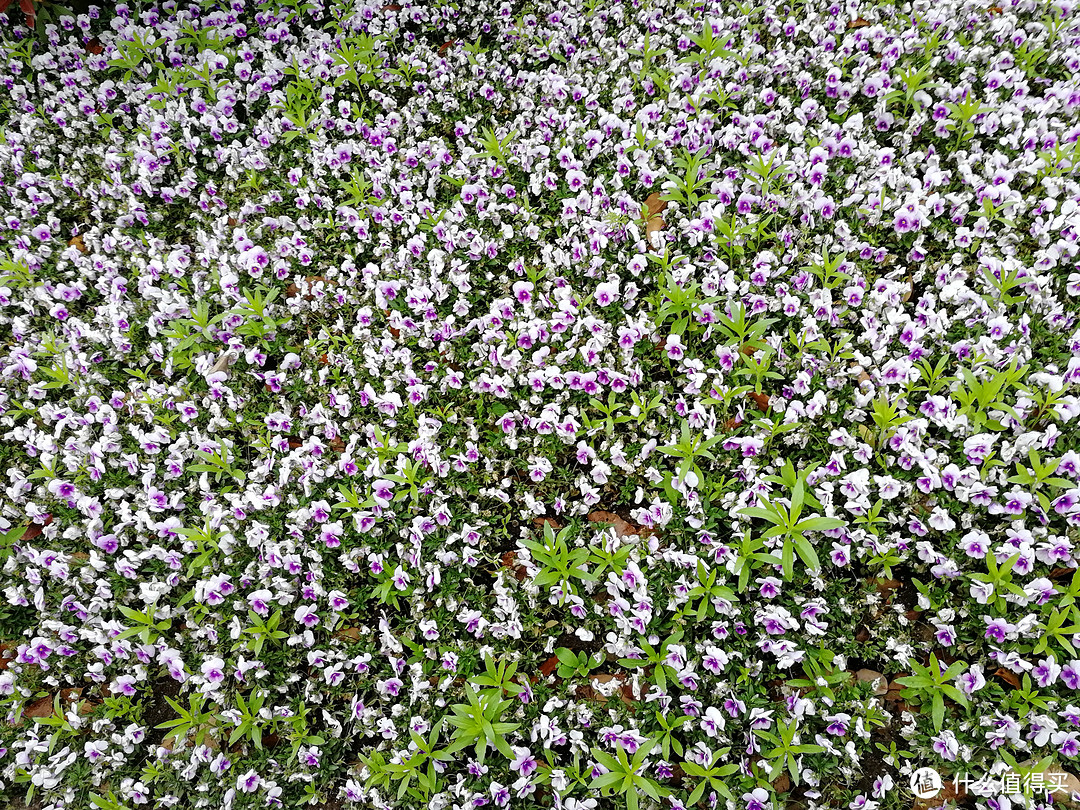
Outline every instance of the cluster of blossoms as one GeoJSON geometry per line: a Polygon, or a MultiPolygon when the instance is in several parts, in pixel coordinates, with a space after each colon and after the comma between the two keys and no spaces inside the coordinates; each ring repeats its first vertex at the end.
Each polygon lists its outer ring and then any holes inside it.
{"type": "MultiPolygon", "coordinates": [[[[0,262],[0,796],[45,807],[504,807],[825,808],[908,808],[912,773],[1001,773],[1013,761],[1043,761],[1064,786],[1080,758],[1080,443],[1080,262],[1080,21],[1072,2],[723,2],[719,0],[492,0],[385,3],[380,0],[165,0],[58,18],[38,38],[18,27],[3,28],[0,262]]],[[[971,784],[966,797],[992,810],[1050,800],[971,784]]]]}

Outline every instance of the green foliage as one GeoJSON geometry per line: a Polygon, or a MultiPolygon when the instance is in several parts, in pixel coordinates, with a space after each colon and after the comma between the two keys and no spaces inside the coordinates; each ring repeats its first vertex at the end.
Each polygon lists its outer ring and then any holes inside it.
{"type": "Polygon", "coordinates": [[[193,693],[188,696],[188,706],[186,710],[180,703],[165,695],[166,701],[178,715],[175,719],[163,722],[154,728],[161,729],[169,729],[165,739],[172,739],[178,742],[183,741],[193,730],[195,734],[195,744],[201,744],[208,730],[208,724],[217,717],[211,709],[204,709],[206,702],[205,696],[200,693],[193,693]]]}
{"type": "Polygon", "coordinates": [[[366,86],[378,81],[378,73],[383,69],[384,59],[377,52],[378,38],[362,33],[343,40],[334,54],[334,64],[344,68],[343,72],[335,78],[334,85],[339,87],[350,82],[357,91],[363,91],[366,86]]]}
{"type": "Polygon", "coordinates": [[[614,434],[616,425],[631,421],[632,417],[628,415],[622,415],[616,416],[615,414],[626,408],[625,404],[620,402],[617,393],[610,390],[606,403],[602,400],[595,398],[590,398],[589,403],[591,407],[600,412],[602,418],[597,419],[583,418],[587,429],[603,429],[609,436],[614,434]]]}
{"type": "Polygon", "coordinates": [[[745,346],[756,351],[771,348],[764,338],[766,331],[778,320],[766,318],[753,319],[744,304],[739,303],[730,307],[730,314],[718,313],[717,318],[717,324],[723,335],[741,347],[745,346]]]}
{"type": "Polygon", "coordinates": [[[1080,152],[1080,142],[1074,141],[1067,141],[1056,144],[1052,150],[1040,151],[1039,156],[1039,166],[1036,173],[1036,178],[1040,181],[1045,178],[1057,178],[1065,176],[1075,170],[1080,152]]]}
{"type": "Polygon", "coordinates": [[[246,738],[252,742],[258,750],[262,750],[263,727],[268,721],[259,715],[266,700],[266,693],[258,689],[253,689],[247,701],[240,694],[235,697],[241,720],[231,733],[228,742],[230,746],[234,745],[239,741],[246,738]]]}
{"type": "Polygon", "coordinates": [[[128,82],[137,74],[142,74],[141,68],[145,68],[144,62],[162,45],[168,41],[164,38],[155,39],[148,33],[135,33],[131,40],[117,38],[113,44],[119,53],[118,57],[109,61],[109,65],[124,72],[123,81],[128,82]]]}
{"type": "MultiPolygon", "coordinates": [[[[775,217],[771,214],[749,222],[744,222],[737,210],[732,210],[729,218],[717,217],[713,220],[714,230],[718,237],[718,244],[725,250],[729,267],[737,268],[737,259],[745,255],[747,246],[756,251],[762,242],[772,237],[773,233],[767,229],[775,217]]],[[[750,265],[744,265],[742,269],[744,279],[750,265]]]]}
{"type": "Polygon", "coordinates": [[[484,656],[485,671],[483,675],[473,677],[470,682],[475,686],[493,690],[497,696],[510,695],[515,696],[523,692],[523,688],[514,682],[518,667],[516,662],[510,662],[502,661],[497,664],[491,656],[484,656]]]}
{"type": "Polygon", "coordinates": [[[219,553],[219,540],[224,536],[225,532],[216,530],[212,524],[211,517],[207,515],[201,528],[182,528],[177,530],[177,534],[188,539],[196,544],[195,551],[187,570],[187,575],[190,580],[207,566],[215,555],[219,553]]]}
{"type": "Polygon", "coordinates": [[[504,722],[500,719],[512,704],[512,700],[501,698],[494,690],[488,690],[480,697],[470,684],[465,684],[466,703],[452,705],[452,716],[447,716],[445,720],[456,728],[451,746],[447,749],[447,753],[455,753],[467,747],[473,747],[477,760],[483,763],[488,747],[494,748],[511,760],[516,756],[504,736],[518,728],[520,724],[504,722]]]}
{"type": "Polygon", "coordinates": [[[635,420],[638,425],[644,424],[654,412],[660,407],[663,397],[660,392],[651,398],[646,394],[640,394],[636,391],[631,391],[631,399],[632,403],[630,411],[630,416],[635,420]]]}
{"type": "Polygon", "coordinates": [[[558,676],[565,680],[576,677],[586,678],[589,672],[598,667],[604,662],[605,657],[602,651],[591,656],[584,652],[575,653],[567,648],[562,647],[555,650],[556,656],[560,662],[557,671],[558,676]]]}
{"type": "Polygon", "coordinates": [[[433,481],[433,477],[425,474],[426,466],[420,462],[412,459],[407,459],[400,465],[397,474],[389,474],[385,476],[386,480],[405,486],[395,493],[394,502],[408,500],[413,507],[418,504],[424,491],[429,483],[433,481]]]}
{"type": "Polygon", "coordinates": [[[710,449],[723,440],[723,436],[715,436],[710,439],[706,439],[700,434],[692,433],[688,421],[683,420],[679,439],[676,443],[659,447],[658,451],[665,455],[680,459],[675,477],[680,481],[685,480],[688,471],[692,470],[697,477],[699,482],[704,482],[707,477],[698,465],[698,459],[716,460],[715,456],[710,449]]]}
{"type": "Polygon", "coordinates": [[[293,77],[285,89],[285,100],[281,108],[284,116],[292,126],[284,134],[286,144],[300,137],[310,141],[317,137],[315,126],[319,115],[316,109],[318,98],[318,91],[314,83],[307,76],[307,71],[303,69],[294,61],[293,65],[284,72],[293,77]]]}
{"type": "Polygon", "coordinates": [[[782,539],[781,561],[785,578],[790,580],[793,576],[794,560],[796,552],[810,570],[820,571],[820,564],[816,553],[806,533],[812,531],[824,531],[837,528],[842,528],[845,524],[843,520],[813,514],[805,518],[801,518],[806,496],[806,476],[810,470],[804,470],[797,478],[793,488],[789,508],[760,494],[758,498],[763,506],[742,508],[739,513],[746,517],[763,519],[773,525],[762,535],[766,539],[777,537],[782,539]]]}
{"type": "Polygon", "coordinates": [[[1068,480],[1054,475],[1060,463],[1060,459],[1043,462],[1035,449],[1031,448],[1028,454],[1028,459],[1031,466],[1026,466],[1020,461],[1016,461],[1017,473],[1008,479],[1009,483],[1022,485],[1028,492],[1034,492],[1043,511],[1048,515],[1051,511],[1051,501],[1049,495],[1044,490],[1048,488],[1063,489],[1071,489],[1074,485],[1068,480]]]}
{"type": "Polygon", "coordinates": [[[853,677],[851,673],[837,666],[834,653],[822,644],[817,648],[808,649],[801,666],[806,677],[789,680],[788,685],[802,689],[809,689],[812,693],[826,698],[830,701],[836,702],[834,687],[850,684],[853,677]]]}
{"type": "Polygon", "coordinates": [[[1021,554],[1016,553],[999,566],[994,553],[990,552],[984,557],[989,571],[985,574],[977,573],[968,575],[970,579],[990,585],[995,599],[994,604],[999,613],[1004,613],[1006,609],[1006,594],[1020,595],[1024,593],[1023,589],[1012,582],[1012,571],[1021,554]]]}
{"type": "Polygon", "coordinates": [[[282,612],[279,610],[269,617],[265,619],[253,611],[249,610],[248,614],[250,626],[243,629],[242,634],[250,637],[239,642],[233,649],[243,647],[257,657],[261,655],[264,645],[268,642],[280,642],[287,638],[289,634],[278,628],[282,619],[282,612]]]}
{"type": "Polygon", "coordinates": [[[605,796],[620,795],[627,810],[639,810],[639,792],[657,802],[670,792],[654,780],[645,775],[646,768],[645,759],[655,746],[654,742],[648,741],[637,750],[632,759],[628,758],[626,751],[620,747],[615,757],[596,747],[592,748],[593,757],[609,771],[593,779],[589,788],[605,796]]]}
{"type": "Polygon", "coordinates": [[[823,248],[820,258],[802,268],[812,274],[825,289],[831,290],[850,280],[851,276],[840,269],[846,261],[846,254],[842,252],[834,256],[830,256],[827,248],[823,248]]]}
{"type": "Polygon", "coordinates": [[[707,170],[707,160],[704,150],[692,153],[683,148],[681,155],[673,159],[674,166],[681,171],[681,174],[670,173],[666,179],[667,190],[661,196],[661,200],[677,202],[686,207],[688,213],[692,212],[703,202],[716,199],[715,195],[703,190],[709,187],[716,177],[707,170]]]}
{"type": "Polygon", "coordinates": [[[4,257],[0,257],[0,286],[7,286],[15,289],[34,286],[36,282],[34,273],[24,261],[17,261],[4,257]]]}
{"type": "Polygon", "coordinates": [[[253,290],[244,290],[245,301],[239,306],[232,309],[229,314],[239,314],[245,318],[245,322],[236,328],[236,334],[260,340],[271,339],[281,327],[289,322],[290,318],[276,319],[269,314],[267,308],[278,297],[280,290],[276,288],[268,290],[264,287],[260,287],[253,290]]]}
{"type": "Polygon", "coordinates": [[[702,798],[705,790],[709,789],[729,800],[735,801],[734,795],[723,779],[738,772],[740,766],[736,763],[720,764],[729,753],[730,748],[725,747],[713,753],[707,765],[703,765],[687,760],[682,763],[682,768],[685,774],[691,778],[699,781],[687,800],[687,804],[691,806],[696,805],[702,798]]]}
{"type": "Polygon", "coordinates": [[[771,370],[773,360],[776,354],[772,349],[762,349],[759,353],[748,353],[740,352],[739,356],[741,365],[734,373],[739,376],[751,378],[754,382],[753,390],[758,394],[762,393],[765,379],[778,380],[784,379],[783,375],[771,370]]]}
{"type": "Polygon", "coordinates": [[[956,146],[974,137],[975,131],[975,119],[994,110],[990,107],[985,105],[979,100],[969,95],[964,99],[958,102],[947,102],[946,106],[950,111],[950,117],[947,122],[947,127],[952,131],[956,131],[957,135],[956,146]]]}
{"type": "Polygon", "coordinates": [[[1009,367],[1001,371],[994,369],[985,369],[985,378],[981,379],[977,376],[974,369],[960,368],[960,376],[962,383],[952,395],[959,403],[959,413],[968,416],[975,432],[987,429],[999,432],[1005,430],[1005,426],[999,421],[990,417],[989,410],[998,410],[1010,415],[1020,421],[1014,409],[1002,399],[1008,389],[1021,387],[1021,382],[1028,370],[1028,365],[1020,366],[1014,361],[1009,367]]]}
{"type": "Polygon", "coordinates": [[[913,417],[905,413],[899,400],[883,394],[872,401],[872,418],[877,430],[871,443],[875,449],[880,449],[886,446],[887,442],[894,436],[898,427],[912,420],[913,417]]]}
{"type": "Polygon", "coordinates": [[[656,741],[659,746],[665,760],[670,760],[673,751],[680,756],[684,754],[684,747],[682,743],[675,735],[682,727],[694,719],[691,715],[681,714],[669,719],[668,715],[662,711],[657,710],[654,715],[658,728],[650,733],[650,738],[656,741]]]}
{"type": "MultiPolygon", "coordinates": [[[[654,65],[654,60],[667,55],[667,49],[660,47],[652,47],[650,43],[650,31],[645,31],[642,47],[629,50],[630,55],[641,58],[641,66],[634,78],[638,87],[641,87],[645,80],[650,80],[657,86],[665,85],[669,79],[670,73],[662,68],[654,65]]],[[[661,92],[661,97],[665,97],[667,93],[661,92]]]]}
{"type": "Polygon", "coordinates": [[[757,183],[760,194],[764,197],[769,197],[777,186],[781,185],[791,169],[785,162],[778,162],[778,152],[772,151],[768,158],[761,154],[755,155],[748,160],[745,166],[748,177],[753,178],[753,182],[757,183]]]}
{"type": "Polygon", "coordinates": [[[478,142],[483,154],[494,160],[500,165],[509,168],[509,158],[512,153],[511,146],[516,135],[516,131],[511,131],[500,138],[492,128],[486,127],[481,130],[478,142]]]}
{"type": "Polygon", "coordinates": [[[919,373],[918,380],[910,384],[909,388],[910,392],[922,392],[929,396],[933,396],[948,390],[955,379],[947,374],[950,358],[943,355],[936,364],[931,364],[930,359],[925,357],[919,359],[915,365],[919,373]]]}
{"type": "Polygon", "coordinates": [[[291,752],[290,759],[295,760],[301,747],[305,745],[312,746],[317,746],[325,744],[325,739],[318,735],[311,735],[309,728],[309,710],[306,703],[302,702],[294,711],[293,716],[284,721],[287,727],[287,737],[291,744],[291,752]]]}
{"type": "Polygon", "coordinates": [[[12,554],[12,548],[23,536],[27,532],[28,526],[15,526],[4,532],[0,532],[0,568],[12,554]]]}
{"type": "Polygon", "coordinates": [[[116,797],[115,792],[109,791],[105,796],[98,794],[90,794],[89,798],[94,807],[100,810],[131,810],[130,806],[126,805],[116,797]]]}
{"type": "Polygon", "coordinates": [[[1060,610],[1054,607],[1048,620],[1038,625],[1040,632],[1033,654],[1038,655],[1044,653],[1051,643],[1056,643],[1066,655],[1070,657],[1076,655],[1077,645],[1075,640],[1080,632],[1080,609],[1074,604],[1071,609],[1060,610]],[[1071,615],[1073,624],[1065,626],[1071,615]]]}
{"type": "MultiPolygon", "coordinates": [[[[660,332],[667,330],[672,334],[681,336],[689,332],[694,333],[702,328],[699,319],[705,311],[705,307],[718,301],[719,297],[703,297],[699,295],[700,286],[695,280],[680,284],[671,272],[664,272],[661,278],[661,286],[651,299],[655,328],[660,332]],[[674,323],[668,327],[669,321],[674,323]]],[[[659,263],[660,259],[649,254],[650,258],[659,263]]]]}
{"type": "Polygon", "coordinates": [[[618,537],[614,538],[606,532],[600,545],[593,545],[589,547],[590,554],[589,563],[594,566],[592,573],[600,580],[604,578],[606,572],[611,572],[618,576],[622,575],[632,549],[628,544],[620,547],[618,537]]]}
{"type": "Polygon", "coordinates": [[[764,565],[778,565],[782,563],[781,559],[764,551],[765,545],[763,539],[747,529],[743,534],[738,546],[735,551],[735,556],[729,564],[729,569],[732,574],[738,576],[738,593],[745,591],[752,571],[764,565]]]}
{"type": "Polygon", "coordinates": [[[824,750],[820,745],[799,743],[796,719],[788,723],[777,722],[777,734],[763,731],[756,732],[760,737],[774,745],[771,749],[762,751],[763,758],[769,765],[769,781],[777,779],[786,767],[793,784],[798,785],[800,777],[799,759],[803,754],[820,752],[824,750]]]}
{"type": "Polygon", "coordinates": [[[621,666],[629,668],[653,667],[652,679],[662,690],[666,691],[668,672],[673,676],[678,673],[667,662],[670,646],[679,644],[683,636],[683,631],[679,630],[666,639],[658,648],[646,642],[638,642],[645,658],[625,658],[618,660],[621,666]]]}
{"type": "Polygon", "coordinates": [[[532,540],[523,540],[519,541],[531,554],[533,560],[540,570],[533,582],[539,587],[559,586],[563,593],[560,604],[564,602],[567,595],[576,593],[573,580],[594,581],[598,578],[595,573],[591,573],[584,567],[590,556],[590,550],[586,548],[569,548],[567,541],[573,530],[572,526],[566,526],[556,534],[549,523],[544,526],[543,544],[532,540]]]}
{"type": "Polygon", "coordinates": [[[697,564],[697,585],[689,591],[686,609],[677,614],[681,617],[692,615],[696,621],[702,622],[708,619],[714,608],[715,603],[719,601],[731,604],[736,602],[737,598],[734,592],[719,580],[720,567],[714,567],[710,571],[700,559],[697,564]],[[698,607],[692,608],[696,601],[698,607]]]}
{"type": "Polygon", "coordinates": [[[1080,572],[1080,567],[1074,571],[1067,590],[1060,592],[1060,597],[1057,602],[1057,606],[1062,609],[1080,604],[1080,572]]]}
{"type": "Polygon", "coordinates": [[[966,663],[958,661],[946,668],[941,667],[935,653],[931,653],[929,665],[924,666],[914,659],[908,661],[914,675],[896,679],[898,683],[905,687],[900,694],[905,700],[916,699],[921,704],[929,703],[931,707],[931,715],[935,731],[940,731],[943,723],[945,708],[944,700],[946,696],[966,708],[969,704],[965,695],[951,683],[968,667],[966,663]]]}
{"type": "Polygon", "coordinates": [[[1006,707],[1010,713],[1015,711],[1020,718],[1025,718],[1033,711],[1044,713],[1051,710],[1051,699],[1041,694],[1038,687],[1033,685],[1029,674],[1024,673],[1021,685],[1010,693],[1006,700],[1006,707]]]}
{"type": "Polygon", "coordinates": [[[399,800],[404,799],[407,795],[416,801],[425,802],[438,790],[438,773],[436,767],[437,762],[446,763],[451,762],[454,757],[450,750],[437,750],[438,743],[442,728],[442,722],[435,724],[426,738],[411,729],[409,733],[410,739],[409,756],[399,763],[391,763],[385,766],[385,770],[391,778],[399,781],[396,795],[399,800]]]}
{"type": "Polygon", "coordinates": [[[897,103],[902,103],[900,114],[905,115],[912,109],[916,95],[920,92],[933,86],[934,66],[928,62],[920,66],[912,66],[899,72],[898,79],[894,89],[882,96],[888,108],[897,103]]]}
{"type": "Polygon", "coordinates": [[[49,741],[48,754],[52,755],[58,743],[68,738],[76,736],[78,732],[76,728],[72,723],[70,714],[62,704],[61,696],[58,691],[53,698],[53,712],[48,716],[34,718],[34,722],[40,726],[49,727],[54,729],[49,741]]]}
{"type": "Polygon", "coordinates": [[[710,20],[706,19],[702,24],[701,34],[691,34],[689,38],[700,49],[687,54],[680,61],[697,65],[701,70],[707,70],[714,59],[736,57],[735,53],[726,48],[730,40],[730,35],[717,35],[714,31],[710,20]]]}
{"type": "Polygon", "coordinates": [[[143,644],[154,644],[163,631],[170,629],[172,624],[171,619],[156,620],[156,608],[152,605],[148,606],[144,612],[137,611],[119,604],[117,609],[130,621],[138,625],[121,632],[115,639],[121,640],[138,636],[143,644]]]}

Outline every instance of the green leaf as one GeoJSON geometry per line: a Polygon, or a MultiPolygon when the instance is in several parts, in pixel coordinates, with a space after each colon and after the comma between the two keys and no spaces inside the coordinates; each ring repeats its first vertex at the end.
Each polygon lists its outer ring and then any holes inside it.
{"type": "Polygon", "coordinates": [[[595,790],[602,790],[618,783],[622,778],[622,773],[610,772],[594,778],[590,785],[590,789],[595,790]]]}
{"type": "Polygon", "coordinates": [[[801,531],[821,531],[842,528],[846,525],[845,521],[834,518],[822,517],[813,517],[801,521],[793,527],[801,531]]]}
{"type": "Polygon", "coordinates": [[[759,507],[747,507],[740,510],[739,514],[744,516],[761,518],[777,525],[783,525],[782,519],[772,510],[759,507]]]}

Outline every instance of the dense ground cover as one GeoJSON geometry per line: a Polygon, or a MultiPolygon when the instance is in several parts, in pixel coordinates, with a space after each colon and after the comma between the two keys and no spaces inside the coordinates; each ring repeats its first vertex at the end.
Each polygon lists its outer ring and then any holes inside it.
{"type": "Polygon", "coordinates": [[[629,807],[911,807],[917,768],[944,776],[944,799],[1000,810],[1045,798],[1075,770],[1080,746],[1080,630],[1077,269],[1080,28],[1072,2],[622,2],[234,3],[132,5],[60,19],[34,38],[15,20],[3,29],[0,255],[0,587],[0,797],[41,807],[629,807]]]}

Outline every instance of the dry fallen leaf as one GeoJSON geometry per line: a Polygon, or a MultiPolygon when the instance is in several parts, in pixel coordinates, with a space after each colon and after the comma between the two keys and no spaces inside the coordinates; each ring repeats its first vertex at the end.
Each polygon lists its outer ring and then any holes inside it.
{"type": "Polygon", "coordinates": [[[456,40],[450,39],[438,48],[438,53],[441,57],[445,52],[456,44],[456,40]]]}
{"type": "Polygon", "coordinates": [[[23,712],[23,716],[29,718],[45,718],[54,715],[54,697],[50,695],[39,699],[27,707],[23,712]]]}
{"type": "Polygon", "coordinates": [[[211,367],[210,373],[227,372],[233,361],[233,355],[229,352],[224,352],[217,360],[212,368],[211,367]]]}
{"type": "Polygon", "coordinates": [[[68,245],[76,247],[81,253],[89,253],[88,249],[85,244],[83,236],[80,234],[73,237],[69,240],[68,245]]]}
{"type": "Polygon", "coordinates": [[[864,27],[871,25],[870,22],[863,18],[859,17],[854,20],[850,21],[847,25],[848,30],[864,27]]]}
{"type": "Polygon", "coordinates": [[[28,525],[26,530],[20,539],[21,541],[25,541],[33,539],[42,534],[43,528],[51,524],[53,519],[51,515],[46,515],[40,522],[36,521],[32,522],[28,525]]]}
{"type": "Polygon", "coordinates": [[[667,201],[663,200],[658,192],[652,192],[646,199],[645,204],[647,208],[649,217],[657,215],[663,212],[667,206],[667,201]]]}
{"type": "Polygon", "coordinates": [[[614,527],[617,536],[621,538],[633,536],[637,536],[639,532],[637,528],[624,519],[614,513],[603,511],[594,511],[587,516],[588,520],[593,523],[599,523],[608,525],[614,527]]]}
{"type": "Polygon", "coordinates": [[[768,395],[762,393],[750,392],[747,395],[758,409],[763,412],[768,412],[769,404],[770,399],[768,395]]]}
{"type": "MultiPolygon", "coordinates": [[[[313,301],[316,297],[313,287],[321,281],[326,289],[335,286],[335,282],[320,275],[312,275],[304,278],[302,283],[304,291],[302,297],[306,301],[313,301]]],[[[292,298],[301,293],[301,287],[295,284],[290,283],[286,288],[286,298],[292,298]]]]}
{"type": "Polygon", "coordinates": [[[878,594],[887,597],[895,590],[901,587],[902,584],[899,580],[883,578],[878,578],[874,580],[875,588],[878,594]]]}
{"type": "Polygon", "coordinates": [[[1021,687],[1021,683],[1019,677],[1013,672],[1000,666],[993,674],[994,676],[999,678],[1007,683],[1017,690],[1021,687]]]}
{"type": "Polygon", "coordinates": [[[861,365],[853,364],[850,368],[850,373],[855,376],[859,385],[861,385],[865,382],[872,382],[872,378],[861,365]]]}
{"type": "Polygon", "coordinates": [[[503,567],[511,570],[516,580],[522,582],[527,577],[527,572],[524,566],[518,564],[515,551],[506,551],[501,558],[501,563],[503,567]]]}
{"type": "Polygon", "coordinates": [[[541,665],[539,669],[543,677],[547,677],[553,674],[557,669],[560,663],[557,656],[551,656],[541,665]]]}
{"type": "Polygon", "coordinates": [[[887,679],[882,673],[865,668],[855,671],[855,677],[857,681],[874,684],[876,682],[874,689],[874,696],[883,696],[887,694],[888,690],[888,683],[887,679]]]}
{"type": "Polygon", "coordinates": [[[661,214],[667,208],[667,202],[661,199],[659,193],[653,192],[647,197],[645,205],[647,209],[646,230],[646,239],[649,245],[653,245],[653,235],[663,229],[666,224],[661,214]]]}
{"type": "Polygon", "coordinates": [[[888,685],[887,689],[886,700],[891,701],[900,701],[900,692],[905,688],[898,681],[902,678],[909,677],[910,673],[900,673],[888,685]]]}
{"type": "Polygon", "coordinates": [[[97,37],[93,37],[86,43],[84,47],[87,53],[94,55],[100,55],[105,50],[101,42],[97,37]]]}

